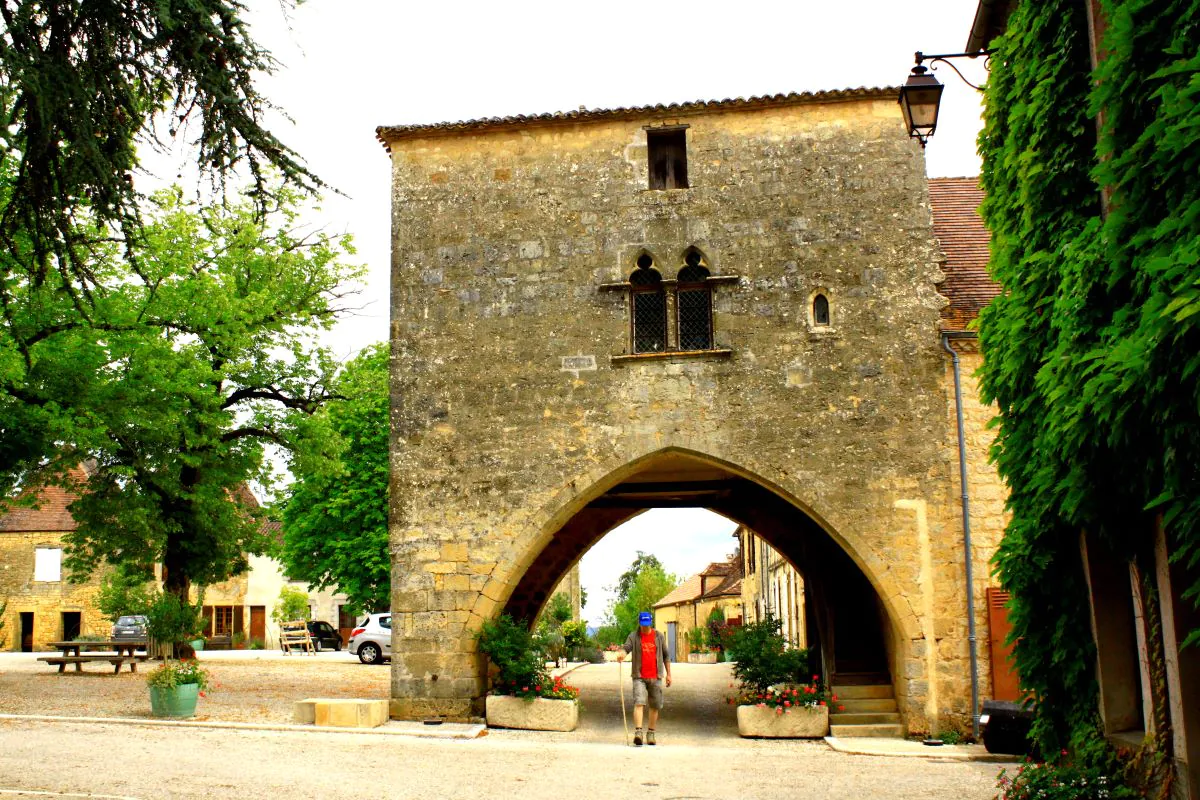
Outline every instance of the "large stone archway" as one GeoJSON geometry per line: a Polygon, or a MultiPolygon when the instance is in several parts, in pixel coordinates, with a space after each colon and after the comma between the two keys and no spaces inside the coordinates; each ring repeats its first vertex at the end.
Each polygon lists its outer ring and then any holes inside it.
{"type": "Polygon", "coordinates": [[[969,715],[970,676],[951,388],[939,336],[939,260],[920,149],[907,138],[891,91],[865,89],[720,104],[585,114],[573,120],[498,120],[466,125],[380,129],[392,156],[394,204],[392,308],[392,476],[393,622],[392,713],[400,717],[477,715],[486,686],[473,634],[507,606],[528,608],[587,543],[638,510],[627,484],[676,482],[638,500],[661,505],[672,492],[709,492],[701,504],[745,522],[796,561],[844,558],[887,612],[889,669],[909,727],[926,730],[932,717],[969,715]],[[685,130],[689,186],[665,191],[648,188],[647,126],[685,130]],[[681,268],[694,253],[702,254],[711,336],[698,345],[683,330],[681,268]],[[638,338],[631,273],[648,257],[663,278],[658,337],[638,338]]]}
{"type": "Polygon", "coordinates": [[[513,588],[504,605],[505,612],[519,619],[533,620],[554,591],[557,582],[597,541],[617,526],[650,508],[703,507],[754,530],[806,576],[806,589],[814,597],[818,613],[816,624],[826,677],[832,681],[847,673],[904,674],[912,641],[921,637],[919,620],[909,604],[896,601],[901,595],[890,573],[876,574],[867,564],[881,562],[873,553],[863,554],[843,536],[828,531],[795,500],[730,465],[719,464],[699,454],[670,447],[649,455],[619,471],[623,480],[613,485],[611,475],[581,495],[590,499],[566,523],[531,545],[536,554],[514,563],[513,588]]]}

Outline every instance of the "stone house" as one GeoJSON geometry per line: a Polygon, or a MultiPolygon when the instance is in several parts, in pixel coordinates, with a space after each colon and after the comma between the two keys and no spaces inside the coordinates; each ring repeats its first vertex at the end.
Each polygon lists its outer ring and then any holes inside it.
{"type": "Polygon", "coordinates": [[[791,646],[801,648],[808,647],[808,612],[804,590],[804,580],[799,571],[764,540],[742,525],[734,534],[739,538],[744,575],[741,585],[741,600],[746,622],[757,622],[769,615],[780,621],[782,634],[791,646]]]}
{"type": "MultiPolygon", "coordinates": [[[[68,582],[63,563],[64,548],[63,535],[77,527],[67,507],[79,495],[69,488],[50,486],[41,488],[37,507],[17,507],[0,517],[0,603],[7,601],[2,649],[22,651],[46,650],[48,642],[69,639],[79,635],[108,636],[112,624],[98,609],[94,600],[105,572],[99,569],[83,583],[68,582]]],[[[344,630],[346,637],[355,621],[344,611],[345,597],[333,591],[314,592],[304,585],[287,579],[279,562],[265,556],[250,556],[248,572],[204,589],[203,610],[206,620],[205,635],[214,638],[216,646],[229,645],[235,633],[263,639],[269,646],[278,641],[278,628],[269,616],[284,585],[309,593],[313,619],[323,619],[344,630]]],[[[72,473],[77,484],[86,480],[85,466],[72,473]]],[[[257,502],[247,489],[242,502],[257,502]]],[[[273,533],[278,534],[278,523],[266,522],[273,533]]],[[[193,587],[192,602],[201,598],[193,587]]]]}
{"type": "MultiPolygon", "coordinates": [[[[77,527],[66,507],[77,497],[70,489],[58,486],[40,488],[37,507],[17,507],[0,517],[0,603],[6,604],[3,631],[0,635],[0,649],[29,652],[49,649],[46,643],[73,638],[79,635],[108,635],[112,625],[95,607],[94,598],[103,574],[97,573],[84,583],[69,583],[63,563],[64,535],[77,527]]],[[[77,483],[87,479],[83,468],[77,468],[72,476],[77,483]]]]}
{"type": "Polygon", "coordinates": [[[532,620],[563,574],[606,532],[649,507],[705,507],[753,530],[805,576],[826,680],[867,674],[887,685],[909,731],[967,721],[991,689],[986,648],[973,681],[971,629],[986,629],[987,564],[1003,525],[1003,494],[985,462],[989,410],[973,399],[971,338],[944,309],[969,311],[974,299],[954,296],[955,240],[939,243],[921,148],[907,136],[893,89],[857,89],[377,129],[391,159],[393,208],[392,381],[393,716],[475,718],[488,687],[473,633],[501,612],[532,620]],[[961,381],[969,490],[960,488],[954,359],[961,381]],[[961,495],[971,494],[972,545],[966,555],[961,495]]]}
{"type": "Polygon", "coordinates": [[[703,628],[714,609],[720,609],[726,621],[733,624],[740,624],[742,619],[741,564],[740,554],[736,554],[725,562],[714,562],[699,573],[690,577],[653,605],[655,628],[663,633],[667,643],[668,654],[670,661],[687,661],[690,654],[701,652],[692,647],[688,638],[690,631],[697,628],[703,628]]]}

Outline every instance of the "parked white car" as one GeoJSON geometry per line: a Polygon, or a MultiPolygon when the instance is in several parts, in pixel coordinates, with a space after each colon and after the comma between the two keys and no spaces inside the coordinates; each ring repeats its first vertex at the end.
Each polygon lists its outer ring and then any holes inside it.
{"type": "Polygon", "coordinates": [[[349,654],[357,655],[363,664],[379,664],[385,659],[390,659],[391,651],[391,612],[371,614],[352,631],[348,645],[349,654]]]}

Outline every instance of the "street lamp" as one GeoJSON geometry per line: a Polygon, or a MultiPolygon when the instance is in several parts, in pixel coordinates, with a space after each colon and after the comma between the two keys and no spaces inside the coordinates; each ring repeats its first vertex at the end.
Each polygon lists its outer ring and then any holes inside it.
{"type": "Polygon", "coordinates": [[[967,85],[982,92],[983,88],[972,83],[947,59],[964,57],[973,58],[990,55],[990,51],[985,50],[972,53],[926,55],[919,51],[915,55],[916,64],[901,89],[899,99],[906,127],[911,137],[917,138],[923,147],[936,128],[943,86],[922,62],[929,61],[933,70],[937,68],[933,65],[939,62],[949,65],[967,85]]]}
{"type": "Polygon", "coordinates": [[[944,87],[924,66],[919,63],[912,70],[907,81],[900,91],[899,99],[906,127],[911,137],[917,138],[924,149],[928,138],[935,132],[941,97],[944,87]]]}

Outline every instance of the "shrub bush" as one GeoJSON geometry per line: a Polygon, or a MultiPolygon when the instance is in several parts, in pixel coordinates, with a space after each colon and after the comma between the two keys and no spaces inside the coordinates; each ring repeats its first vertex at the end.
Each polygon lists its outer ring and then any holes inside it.
{"type": "Polygon", "coordinates": [[[485,654],[497,670],[494,682],[495,692],[501,694],[518,694],[534,691],[533,687],[548,687],[553,684],[545,665],[545,658],[541,647],[527,626],[505,613],[495,620],[485,621],[477,637],[479,651],[485,654]]]}
{"type": "Polygon", "coordinates": [[[808,650],[789,648],[781,632],[782,622],[768,615],[764,620],[730,628],[727,643],[728,658],[734,661],[733,673],[745,692],[765,693],[772,685],[782,683],[804,683],[809,675],[808,650]]]}
{"type": "Polygon", "coordinates": [[[1068,762],[1059,764],[1043,763],[1027,763],[1020,766],[1011,775],[1007,769],[1000,771],[997,787],[1001,790],[997,800],[1097,800],[1133,798],[1140,797],[1138,793],[1122,785],[1120,781],[1097,768],[1085,768],[1068,762]]]}

